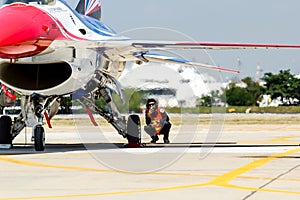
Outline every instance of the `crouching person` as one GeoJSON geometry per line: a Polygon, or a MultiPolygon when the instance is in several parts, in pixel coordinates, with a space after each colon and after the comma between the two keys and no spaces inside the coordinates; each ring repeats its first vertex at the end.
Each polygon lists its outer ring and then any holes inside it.
{"type": "Polygon", "coordinates": [[[151,143],[156,143],[159,139],[158,135],[162,134],[163,135],[164,135],[163,139],[164,143],[170,143],[169,138],[169,134],[172,124],[170,123],[168,114],[162,109],[158,107],[157,103],[155,99],[149,99],[147,100],[145,116],[146,121],[146,125],[144,128],[145,132],[152,138],[151,143]]]}

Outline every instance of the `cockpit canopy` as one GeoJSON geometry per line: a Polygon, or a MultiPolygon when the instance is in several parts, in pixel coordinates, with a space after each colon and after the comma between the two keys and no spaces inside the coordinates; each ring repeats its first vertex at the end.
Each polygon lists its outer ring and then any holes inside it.
{"type": "Polygon", "coordinates": [[[56,0],[4,0],[0,2],[0,7],[4,5],[15,3],[19,3],[32,4],[47,5],[51,5],[54,4],[56,0]]]}

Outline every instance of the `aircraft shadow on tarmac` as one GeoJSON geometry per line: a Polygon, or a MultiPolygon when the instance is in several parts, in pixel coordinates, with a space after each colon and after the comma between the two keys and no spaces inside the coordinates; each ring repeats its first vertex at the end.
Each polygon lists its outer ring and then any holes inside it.
{"type": "MultiPolygon", "coordinates": [[[[34,146],[31,144],[26,144],[16,143],[18,144],[13,144],[13,148],[9,149],[0,149],[0,155],[12,155],[33,154],[46,153],[69,152],[79,151],[92,150],[99,150],[120,149],[124,148],[124,143],[74,143],[70,144],[54,143],[50,143],[46,144],[46,146],[45,151],[36,151],[34,150],[34,146]]],[[[142,148],[193,148],[208,147],[224,145],[228,145],[230,146],[236,144],[234,143],[220,143],[216,144],[208,143],[172,143],[168,144],[160,143],[153,144],[143,143],[141,147],[142,148]]]]}
{"type": "Polygon", "coordinates": [[[34,146],[30,144],[13,144],[13,148],[7,149],[0,149],[0,155],[12,155],[33,154],[39,154],[43,153],[48,154],[46,153],[70,152],[90,150],[106,150],[111,149],[124,148],[123,145],[125,144],[121,143],[84,143],[86,144],[80,143],[65,144],[59,143],[48,143],[50,144],[46,144],[46,147],[44,151],[35,151],[34,146]]]}
{"type": "MultiPolygon", "coordinates": [[[[14,144],[12,149],[0,149],[0,155],[13,155],[32,154],[49,153],[66,152],[70,152],[90,150],[104,150],[124,148],[124,143],[76,143],[68,144],[54,143],[46,144],[45,151],[35,151],[33,145],[29,144],[25,145],[26,144],[14,144]]],[[[226,142],[220,143],[172,143],[168,144],[160,143],[153,144],[145,143],[143,144],[142,148],[207,148],[216,147],[220,148],[235,147],[254,147],[252,148],[261,147],[271,147],[294,146],[298,146],[300,145],[274,144],[258,144],[260,145],[252,144],[238,144],[235,142],[226,142]]]]}

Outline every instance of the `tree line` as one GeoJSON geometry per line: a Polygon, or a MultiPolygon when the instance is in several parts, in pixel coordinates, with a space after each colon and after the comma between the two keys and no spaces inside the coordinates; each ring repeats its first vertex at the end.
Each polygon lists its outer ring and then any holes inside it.
{"type": "MultiPolygon", "coordinates": [[[[265,73],[261,79],[260,83],[254,80],[250,77],[246,77],[239,81],[234,81],[228,84],[227,88],[222,88],[218,90],[211,91],[208,95],[204,95],[197,99],[196,106],[210,107],[213,106],[222,106],[226,105],[231,106],[256,106],[264,94],[268,94],[273,99],[279,98],[282,99],[296,99],[300,100],[300,79],[295,75],[290,72],[290,70],[280,70],[278,74],[269,73],[265,73]]],[[[131,88],[126,88],[123,90],[126,101],[123,103],[119,96],[113,94],[112,97],[120,112],[126,113],[129,112],[140,112],[142,105],[145,105],[147,97],[149,96],[150,91],[138,90],[131,88]]],[[[76,102],[72,101],[70,97],[62,99],[60,112],[65,114],[71,112],[70,105],[81,105],[76,102]]],[[[106,105],[102,98],[95,100],[97,105],[100,106],[106,110],[106,105]]],[[[285,101],[283,105],[294,105],[293,102],[285,101]]],[[[80,112],[85,112],[83,107],[80,112]]]]}
{"type": "Polygon", "coordinates": [[[251,77],[247,77],[238,82],[233,82],[229,83],[227,87],[219,90],[213,91],[209,95],[204,95],[197,100],[197,106],[210,106],[226,104],[230,106],[254,106],[258,104],[264,94],[270,95],[271,99],[276,99],[278,98],[282,100],[285,99],[283,105],[292,105],[296,104],[291,100],[296,99],[300,100],[300,79],[296,75],[291,73],[290,70],[280,70],[278,74],[274,74],[269,72],[264,74],[260,82],[254,81],[251,77]]]}

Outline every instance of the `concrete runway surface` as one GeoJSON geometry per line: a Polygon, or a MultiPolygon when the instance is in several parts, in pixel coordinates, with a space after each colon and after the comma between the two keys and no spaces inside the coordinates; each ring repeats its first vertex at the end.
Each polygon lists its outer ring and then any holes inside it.
{"type": "MultiPolygon", "coordinates": [[[[207,126],[198,127],[189,126],[182,128],[174,126],[171,135],[171,144],[163,144],[161,138],[158,144],[148,144],[143,148],[125,149],[121,146],[126,141],[109,127],[59,127],[53,130],[47,129],[47,146],[45,152],[35,152],[30,141],[31,134],[29,129],[25,131],[15,140],[13,149],[0,149],[0,199],[114,199],[130,200],[137,199],[149,200],[158,199],[186,200],[213,199],[296,199],[300,199],[300,135],[299,131],[300,125],[295,124],[267,125],[228,125],[224,124],[221,131],[207,126]]],[[[144,142],[149,141],[149,137],[143,133],[142,138],[144,142]]]]}

